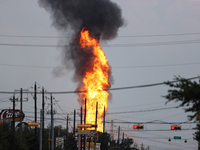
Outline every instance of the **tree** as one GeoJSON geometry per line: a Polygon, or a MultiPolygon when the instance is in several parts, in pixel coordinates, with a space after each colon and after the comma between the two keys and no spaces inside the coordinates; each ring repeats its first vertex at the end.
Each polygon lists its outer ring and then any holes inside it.
{"type": "Polygon", "coordinates": [[[20,133],[18,131],[14,132],[13,131],[10,127],[10,123],[5,121],[0,125],[0,149],[5,150],[9,150],[13,149],[18,150],[28,150],[28,147],[26,143],[26,141],[23,137],[22,141],[18,139],[20,139],[20,133]]]}
{"type": "Polygon", "coordinates": [[[108,142],[110,142],[110,134],[106,132],[104,133],[99,133],[98,131],[98,139],[97,143],[101,143],[101,149],[104,148],[106,150],[108,150],[109,149],[108,142]]]}
{"type": "MultiPolygon", "coordinates": [[[[197,81],[193,81],[183,78],[179,76],[177,77],[175,76],[174,82],[166,82],[166,85],[168,85],[173,89],[169,89],[168,92],[169,93],[165,96],[164,96],[167,100],[166,104],[171,101],[180,102],[179,106],[176,108],[186,106],[188,107],[183,109],[185,109],[185,112],[191,112],[192,114],[193,115],[188,115],[188,119],[191,121],[192,120],[199,120],[198,114],[200,113],[200,78],[198,82],[197,81]]],[[[194,139],[198,141],[199,149],[200,150],[200,124],[197,124],[196,128],[194,129],[197,129],[197,132],[195,132],[194,137],[195,135],[194,139]]]]}
{"type": "Polygon", "coordinates": [[[124,138],[124,139],[120,145],[120,149],[125,150],[131,150],[131,148],[132,150],[131,145],[134,143],[132,138],[124,138]]]}
{"type": "Polygon", "coordinates": [[[179,76],[174,79],[177,82],[166,82],[166,85],[169,85],[172,89],[168,90],[168,94],[165,96],[164,96],[167,100],[166,104],[171,101],[180,102],[181,102],[179,106],[176,108],[186,106],[189,108],[185,108],[185,112],[191,112],[194,114],[192,115],[188,115],[188,117],[190,121],[194,119],[197,120],[198,120],[198,114],[200,110],[200,79],[198,82],[194,81],[188,80],[179,76]]]}

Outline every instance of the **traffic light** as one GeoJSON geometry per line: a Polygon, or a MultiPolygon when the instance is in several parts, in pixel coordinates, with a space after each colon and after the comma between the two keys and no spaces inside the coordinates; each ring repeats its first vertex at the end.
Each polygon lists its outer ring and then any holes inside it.
{"type": "Polygon", "coordinates": [[[187,140],[185,138],[185,143],[187,143],[187,140]]]}
{"type": "Polygon", "coordinates": [[[171,130],[181,130],[181,126],[179,125],[171,125],[171,130]]]}
{"type": "Polygon", "coordinates": [[[171,140],[169,137],[168,141],[170,142],[171,140]]]}
{"type": "Polygon", "coordinates": [[[49,142],[52,142],[52,139],[48,139],[49,142]]]}
{"type": "Polygon", "coordinates": [[[39,122],[28,122],[28,127],[39,127],[39,122]]]}
{"type": "Polygon", "coordinates": [[[82,124],[77,124],[77,128],[88,128],[97,127],[97,125],[85,124],[86,125],[82,124]]]}
{"type": "Polygon", "coordinates": [[[137,130],[141,129],[144,129],[144,125],[135,125],[134,124],[133,129],[139,129],[137,130]]]}

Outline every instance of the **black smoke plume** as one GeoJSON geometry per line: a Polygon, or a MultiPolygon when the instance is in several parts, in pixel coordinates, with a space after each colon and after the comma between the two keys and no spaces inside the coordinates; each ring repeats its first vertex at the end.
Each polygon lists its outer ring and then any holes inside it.
{"type": "Polygon", "coordinates": [[[92,66],[88,65],[90,61],[94,56],[88,52],[80,51],[80,47],[78,44],[80,31],[84,28],[90,31],[90,36],[94,37],[99,40],[99,39],[104,40],[110,40],[116,37],[119,27],[122,27],[124,23],[121,10],[117,4],[108,0],[39,0],[38,2],[40,6],[45,8],[51,15],[53,21],[53,25],[59,30],[64,31],[68,29],[72,29],[76,35],[72,39],[69,45],[64,48],[62,56],[62,63],[67,69],[71,63],[75,70],[74,81],[79,83],[80,86],[82,83],[82,79],[85,73],[88,69],[92,69],[92,66]]]}

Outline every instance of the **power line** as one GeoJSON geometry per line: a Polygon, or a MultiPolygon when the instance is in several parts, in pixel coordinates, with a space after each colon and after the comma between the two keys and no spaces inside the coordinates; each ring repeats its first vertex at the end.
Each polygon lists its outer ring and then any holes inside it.
{"type": "MultiPolygon", "coordinates": [[[[134,86],[120,87],[116,88],[104,89],[102,90],[108,91],[123,90],[138,88],[150,87],[155,86],[164,85],[165,83],[166,82],[162,82],[158,83],[150,84],[142,85],[134,86]]],[[[88,91],[61,91],[59,92],[45,92],[45,94],[64,94],[79,93],[83,93],[88,91]]],[[[4,91],[0,91],[0,94],[15,94],[13,93],[17,94],[18,93],[19,95],[20,91],[18,92],[12,92],[4,91]]],[[[200,77],[198,76],[196,77],[189,78],[185,79],[188,80],[199,79],[200,77]]],[[[181,81],[169,81],[167,82],[174,83],[179,82],[181,81]]],[[[26,93],[35,93],[31,91],[26,91],[28,92],[23,92],[26,93]]],[[[42,92],[37,92],[37,94],[42,94],[42,92]]]]}
{"type": "MultiPolygon", "coordinates": [[[[182,36],[195,35],[199,35],[200,33],[196,32],[192,32],[194,33],[179,33],[163,34],[156,34],[140,35],[127,35],[117,36],[117,38],[130,38],[134,37],[132,38],[149,37],[153,37],[168,36],[182,36]]],[[[46,35],[48,36],[42,35],[11,35],[1,34],[0,37],[4,37],[15,38],[67,38],[69,37],[59,36],[54,36],[48,35],[50,36],[46,35]]]]}
{"type": "MultiPolygon", "coordinates": [[[[199,65],[200,63],[200,62],[193,62],[189,63],[185,63],[173,64],[153,65],[136,66],[121,66],[115,67],[115,66],[111,68],[121,69],[122,67],[122,69],[131,68],[147,68],[162,67],[171,67],[180,66],[195,65],[199,65]]],[[[7,64],[0,64],[0,66],[15,67],[21,67],[25,68],[23,67],[34,68],[44,68],[42,69],[46,68],[48,69],[57,68],[63,68],[64,70],[64,67],[59,67],[43,66],[37,66],[27,65],[23,65],[7,64]]]]}
{"type": "MultiPolygon", "coordinates": [[[[150,46],[157,46],[172,45],[189,44],[195,44],[200,43],[200,40],[187,40],[183,41],[177,41],[161,42],[156,42],[146,43],[142,43],[126,44],[116,44],[104,45],[101,47],[133,47],[150,46]]],[[[62,47],[75,46],[79,46],[77,45],[51,45],[31,44],[22,44],[6,43],[0,43],[0,46],[4,46],[25,47],[41,47],[46,48],[55,47],[53,48],[58,47],[62,47]]]]}
{"type": "Polygon", "coordinates": [[[131,106],[129,105],[130,106],[117,107],[113,108],[109,108],[109,110],[118,109],[124,108],[128,108],[132,107],[130,108],[135,107],[141,106],[150,105],[162,103],[163,105],[163,102],[156,102],[154,103],[148,103],[136,105],[131,106]]]}
{"type": "Polygon", "coordinates": [[[162,67],[170,67],[179,66],[194,65],[200,64],[200,62],[194,62],[190,63],[183,63],[179,64],[181,63],[177,64],[169,64],[163,65],[165,64],[161,65],[151,65],[137,66],[128,66],[114,67],[111,68],[147,68],[162,67]]]}
{"type": "Polygon", "coordinates": [[[178,107],[168,107],[166,108],[160,108],[154,109],[144,110],[134,111],[130,111],[118,112],[106,113],[109,114],[118,114],[131,113],[145,112],[156,111],[160,110],[173,109],[178,107]]]}
{"type": "MultiPolygon", "coordinates": [[[[173,130],[169,129],[162,129],[158,130],[160,129],[154,130],[146,130],[148,129],[144,130],[139,130],[127,129],[122,130],[125,132],[126,131],[130,131],[139,132],[143,133],[141,132],[154,131],[162,131],[167,132],[165,131],[170,132],[168,131],[175,132],[173,130]]],[[[185,131],[189,130],[192,130],[193,131],[198,129],[180,129],[185,131]]],[[[114,131],[115,131],[115,132],[119,130],[112,130],[114,131]]],[[[111,131],[111,130],[107,130],[107,131],[111,131]]]]}
{"type": "MultiPolygon", "coordinates": [[[[122,90],[136,88],[150,87],[153,86],[163,85],[166,83],[164,82],[160,82],[162,83],[157,83],[144,85],[134,86],[125,87],[113,88],[107,90],[122,90]]],[[[191,80],[200,78],[199,75],[198,77],[194,77],[186,79],[187,80],[191,80]]],[[[179,81],[168,81],[172,83],[179,82],[181,81],[179,81]]]]}
{"type": "MultiPolygon", "coordinates": [[[[135,122],[125,121],[121,122],[117,121],[119,122],[115,121],[114,123],[125,124],[178,124],[176,125],[185,124],[196,124],[199,122],[192,122],[188,121],[180,122],[170,122],[156,121],[142,122],[135,122]]],[[[113,122],[107,121],[105,122],[107,123],[111,123],[113,122]]]]}

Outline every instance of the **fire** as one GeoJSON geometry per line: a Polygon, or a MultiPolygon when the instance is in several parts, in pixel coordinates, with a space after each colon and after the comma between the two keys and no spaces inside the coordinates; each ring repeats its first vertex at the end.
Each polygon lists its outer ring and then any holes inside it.
{"type": "Polygon", "coordinates": [[[85,74],[85,75],[82,81],[84,85],[81,89],[83,91],[87,91],[82,94],[79,94],[80,98],[84,100],[87,99],[86,104],[86,109],[87,113],[86,118],[86,124],[95,124],[96,116],[96,104],[98,101],[98,106],[97,127],[97,131],[103,132],[102,118],[104,114],[104,106],[106,111],[108,110],[107,99],[109,95],[109,93],[103,89],[111,87],[110,86],[109,79],[109,69],[108,60],[105,56],[105,54],[101,48],[98,40],[94,38],[89,36],[89,31],[84,28],[80,33],[80,39],[79,43],[81,47],[82,50],[87,53],[92,53],[93,56],[91,60],[88,60],[87,68],[85,74]]]}

